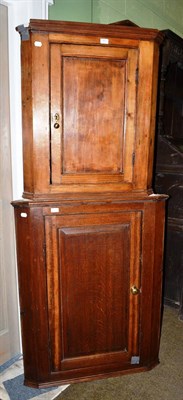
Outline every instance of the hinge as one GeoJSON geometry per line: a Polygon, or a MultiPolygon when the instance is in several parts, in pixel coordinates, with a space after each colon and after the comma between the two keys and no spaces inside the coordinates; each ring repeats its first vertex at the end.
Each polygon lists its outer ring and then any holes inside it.
{"type": "Polygon", "coordinates": [[[139,364],[140,362],[140,357],[138,356],[132,356],[131,359],[131,364],[139,364]]]}
{"type": "Polygon", "coordinates": [[[137,66],[135,74],[135,82],[137,86],[139,82],[139,70],[137,66]]]}
{"type": "Polygon", "coordinates": [[[132,166],[134,166],[135,162],[135,152],[133,152],[132,155],[132,166]]]}

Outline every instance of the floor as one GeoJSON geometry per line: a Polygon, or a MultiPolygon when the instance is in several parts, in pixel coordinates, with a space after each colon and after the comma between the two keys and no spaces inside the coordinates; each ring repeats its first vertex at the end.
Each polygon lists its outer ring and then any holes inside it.
{"type": "MultiPolygon", "coordinates": [[[[3,382],[8,381],[6,380],[12,379],[18,376],[19,375],[23,374],[23,361],[21,356],[19,359],[6,369],[3,370],[0,375],[0,400],[11,400],[3,384],[3,382]]],[[[69,385],[62,385],[64,386],[59,386],[58,388],[53,390],[50,392],[34,397],[33,396],[33,400],[53,400],[58,397],[61,393],[61,392],[65,390],[69,385]]],[[[22,398],[18,399],[21,400],[21,399],[22,398]]],[[[30,397],[29,400],[31,400],[30,397]]]]}
{"type": "MultiPolygon", "coordinates": [[[[34,396],[22,397],[18,387],[18,396],[15,400],[55,400],[115,400],[135,400],[183,400],[183,322],[179,318],[177,311],[168,307],[164,309],[163,317],[163,321],[160,350],[160,364],[151,371],[145,373],[119,377],[98,381],[86,382],[78,384],[61,386],[49,392],[40,395],[34,394],[34,396]]],[[[3,370],[0,376],[0,400],[14,400],[14,395],[10,398],[4,387],[3,382],[13,378],[24,373],[22,359],[19,359],[6,369],[3,370]]]]}

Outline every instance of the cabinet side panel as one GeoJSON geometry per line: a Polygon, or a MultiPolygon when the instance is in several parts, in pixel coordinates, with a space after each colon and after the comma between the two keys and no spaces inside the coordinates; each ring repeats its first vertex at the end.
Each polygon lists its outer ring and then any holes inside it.
{"type": "Polygon", "coordinates": [[[32,110],[32,60],[31,41],[21,41],[21,62],[22,68],[21,72],[22,78],[22,118],[23,140],[23,160],[24,182],[24,192],[33,192],[34,183],[33,182],[33,134],[32,117],[33,119],[32,110]]]}
{"type": "Polygon", "coordinates": [[[159,46],[156,44],[154,44],[153,68],[152,84],[152,88],[151,109],[150,130],[149,145],[148,166],[147,187],[148,189],[152,187],[153,164],[154,162],[154,153],[155,135],[156,115],[157,92],[158,82],[159,52],[159,46]]]}
{"type": "Polygon", "coordinates": [[[161,298],[162,296],[161,288],[162,284],[162,264],[163,244],[164,234],[163,230],[164,220],[164,213],[165,201],[160,201],[156,202],[149,202],[145,203],[144,212],[143,230],[142,253],[142,287],[141,330],[141,358],[142,364],[145,363],[150,366],[158,362],[159,343],[160,333],[161,298]]]}
{"type": "Polygon", "coordinates": [[[48,328],[47,316],[46,283],[44,260],[44,227],[42,219],[42,208],[38,209],[31,209],[23,207],[15,209],[16,223],[17,249],[20,301],[21,313],[22,335],[23,348],[25,372],[25,381],[34,383],[43,381],[48,378],[49,373],[48,328]]]}
{"type": "Polygon", "coordinates": [[[142,232],[142,288],[141,319],[141,334],[140,338],[141,342],[141,359],[142,365],[144,364],[148,365],[150,362],[150,342],[152,323],[152,307],[153,285],[153,271],[154,259],[155,221],[155,214],[154,203],[147,202],[144,206],[144,210],[142,232]]]}
{"type": "Polygon", "coordinates": [[[140,43],[138,83],[137,102],[137,125],[136,146],[136,150],[134,174],[134,184],[136,189],[144,189],[148,186],[151,186],[154,142],[155,113],[156,103],[156,95],[158,59],[158,50],[156,46],[153,42],[147,42],[145,41],[140,43]]]}
{"type": "Polygon", "coordinates": [[[22,208],[20,209],[15,209],[16,238],[17,248],[18,274],[19,287],[20,307],[21,320],[22,336],[23,354],[24,360],[24,367],[25,375],[33,380],[37,380],[37,363],[36,359],[37,357],[35,349],[36,348],[33,322],[34,320],[33,300],[32,287],[32,276],[31,272],[30,263],[31,246],[30,239],[31,235],[30,230],[30,210],[26,208],[22,208]],[[21,212],[28,216],[22,219],[21,212]]]}
{"type": "Polygon", "coordinates": [[[39,381],[44,381],[48,378],[50,371],[49,348],[48,314],[47,301],[47,284],[46,279],[45,256],[45,237],[44,230],[43,207],[37,208],[31,208],[31,220],[32,224],[31,229],[31,233],[32,237],[31,242],[31,255],[32,277],[33,298],[34,316],[34,325],[36,340],[37,350],[37,355],[38,375],[39,381]]]}
{"type": "Polygon", "coordinates": [[[153,292],[152,311],[153,309],[152,315],[152,319],[151,342],[151,357],[153,361],[158,359],[159,345],[160,340],[161,318],[162,306],[161,308],[162,300],[162,288],[163,266],[163,260],[164,238],[164,233],[165,211],[165,202],[164,201],[160,202],[157,202],[155,206],[155,244],[154,263],[153,286],[153,292]]]}
{"type": "Polygon", "coordinates": [[[49,50],[48,37],[46,34],[42,35],[35,33],[32,36],[32,73],[33,81],[32,85],[33,105],[33,127],[34,149],[33,156],[34,178],[34,188],[35,192],[49,192],[50,176],[50,135],[49,112],[49,50]]]}

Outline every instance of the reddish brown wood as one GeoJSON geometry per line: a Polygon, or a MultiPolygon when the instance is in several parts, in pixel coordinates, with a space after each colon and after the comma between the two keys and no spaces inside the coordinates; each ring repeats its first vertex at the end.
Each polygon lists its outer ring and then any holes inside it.
{"type": "Polygon", "coordinates": [[[20,297],[20,307],[22,331],[23,352],[25,379],[32,380],[36,386],[42,381],[46,381],[49,368],[49,355],[48,351],[49,345],[49,336],[47,314],[47,304],[46,281],[44,249],[44,227],[42,223],[42,208],[36,208],[32,209],[24,205],[23,207],[15,209],[15,217],[17,241],[18,273],[20,297]]]}
{"type": "Polygon", "coordinates": [[[41,32],[41,31],[52,32],[62,32],[74,35],[78,33],[78,26],[84,36],[88,34],[93,35],[107,34],[112,37],[124,37],[128,39],[130,38],[144,40],[155,40],[159,43],[161,43],[164,37],[163,33],[156,29],[152,29],[135,27],[121,26],[115,25],[109,24],[111,25],[88,23],[82,23],[63,21],[57,21],[39,20],[31,19],[30,21],[29,30],[41,32]]]}
{"type": "Polygon", "coordinates": [[[106,48],[102,47],[62,45],[51,45],[52,60],[51,65],[51,113],[52,117],[51,144],[51,182],[63,184],[93,183],[122,182],[132,182],[132,160],[134,151],[135,133],[135,123],[136,91],[135,74],[137,66],[137,51],[115,48],[106,48]],[[54,114],[58,112],[59,127],[55,128],[54,114]],[[58,75],[58,70],[63,71],[58,75]],[[62,95],[60,95],[60,86],[62,95]]]}
{"type": "Polygon", "coordinates": [[[158,355],[160,328],[160,318],[163,238],[164,206],[165,202],[155,197],[154,201],[149,199],[127,202],[110,200],[106,203],[84,202],[71,203],[67,201],[59,206],[59,211],[52,212],[59,205],[55,203],[45,206],[43,202],[35,206],[34,202],[29,202],[22,209],[22,203],[14,203],[18,220],[17,225],[17,242],[19,263],[20,288],[22,303],[33,304],[34,319],[29,311],[27,315],[28,321],[26,326],[35,325],[34,344],[24,325],[23,327],[25,342],[25,363],[28,363],[30,345],[34,345],[35,354],[31,362],[34,372],[25,369],[25,377],[28,384],[42,386],[57,383],[92,379],[96,376],[100,377],[116,375],[152,367],[158,363],[158,355]],[[25,222],[39,227],[40,239],[32,244],[32,236],[26,234],[25,222]],[[29,282],[29,291],[27,292],[25,282],[21,284],[22,275],[27,274],[29,282]],[[134,285],[141,290],[138,295],[133,295],[130,288],[134,285]],[[133,356],[139,357],[139,364],[130,364],[133,356]],[[21,211],[28,212],[28,219],[20,218],[21,211]],[[35,279],[35,270],[39,272],[39,281],[35,279]],[[39,377],[35,377],[35,365],[37,365],[39,377]],[[45,294],[45,273],[47,277],[47,290],[45,294]],[[41,232],[45,232],[43,241],[41,232]],[[50,340],[48,344],[48,328],[50,340]]]}
{"type": "MultiPolygon", "coordinates": [[[[74,58],[65,56],[63,66],[64,75],[63,79],[64,93],[64,119],[63,140],[64,144],[63,167],[63,174],[74,173],[106,173],[122,173],[123,167],[123,147],[124,137],[123,118],[125,86],[125,62],[116,60],[103,60],[90,57],[91,58],[74,58]],[[116,92],[118,87],[120,87],[120,91],[116,92]],[[74,110],[73,114],[69,111],[74,110]],[[73,74],[75,78],[72,80],[73,74]],[[92,99],[96,99],[94,103],[92,99]]],[[[86,56],[86,49],[84,48],[84,52],[86,56]]]]}
{"type": "Polygon", "coordinates": [[[136,130],[137,128],[135,151],[134,182],[134,186],[141,191],[144,187],[151,188],[152,184],[153,148],[154,150],[154,135],[155,123],[156,101],[157,80],[158,68],[158,50],[157,46],[150,42],[140,42],[139,67],[139,79],[138,92],[137,123],[136,130]]]}
{"type": "Polygon", "coordinates": [[[24,191],[26,192],[33,193],[34,191],[33,166],[34,168],[33,157],[33,131],[32,98],[32,60],[31,41],[28,45],[26,42],[22,42],[21,53],[22,78],[22,111],[23,119],[22,117],[23,140],[23,163],[24,169],[23,167],[24,179],[24,191]]]}
{"type": "Polygon", "coordinates": [[[32,20],[27,31],[22,37],[22,70],[25,197],[32,200],[12,202],[15,209],[20,298],[21,302],[23,347],[25,370],[25,384],[37,387],[95,379],[145,370],[157,365],[159,348],[164,213],[166,196],[154,195],[151,190],[158,62],[158,43],[162,38],[158,31],[117,25],[113,26],[32,20]],[[101,37],[108,42],[101,43],[101,37]],[[30,37],[23,41],[27,33],[30,37]]]}
{"type": "Polygon", "coordinates": [[[164,225],[164,216],[165,210],[164,203],[160,201],[152,203],[145,202],[143,226],[143,239],[142,250],[143,248],[142,257],[143,261],[142,266],[142,298],[141,319],[142,323],[141,328],[142,330],[141,335],[143,343],[144,343],[142,353],[142,362],[150,365],[156,361],[158,361],[158,355],[160,336],[161,299],[162,293],[162,280],[163,258],[164,225]],[[144,338],[151,338],[151,340],[147,340],[144,338]]]}
{"type": "Polygon", "coordinates": [[[140,241],[136,240],[140,230],[140,213],[125,213],[115,214],[84,215],[61,217],[54,216],[46,217],[46,237],[48,280],[48,298],[51,321],[50,329],[52,340],[53,369],[71,369],[77,366],[86,366],[109,363],[109,359],[113,362],[124,358],[130,360],[135,348],[138,353],[138,322],[139,306],[134,297],[129,296],[129,286],[134,284],[139,285],[139,257],[134,258],[134,252],[140,253],[140,241]],[[135,321],[132,316],[133,312],[136,316],[135,321]],[[57,296],[52,294],[56,292],[57,296]],[[62,331],[60,335],[60,326],[62,331]]]}

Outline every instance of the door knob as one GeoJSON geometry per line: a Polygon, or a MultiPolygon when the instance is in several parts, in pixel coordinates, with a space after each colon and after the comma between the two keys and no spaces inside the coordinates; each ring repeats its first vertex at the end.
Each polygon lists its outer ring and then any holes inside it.
{"type": "Polygon", "coordinates": [[[57,129],[60,127],[59,123],[56,122],[54,125],[54,128],[57,129]]]}
{"type": "Polygon", "coordinates": [[[138,288],[134,285],[131,287],[131,293],[134,295],[136,295],[140,293],[140,289],[138,288]]]}

